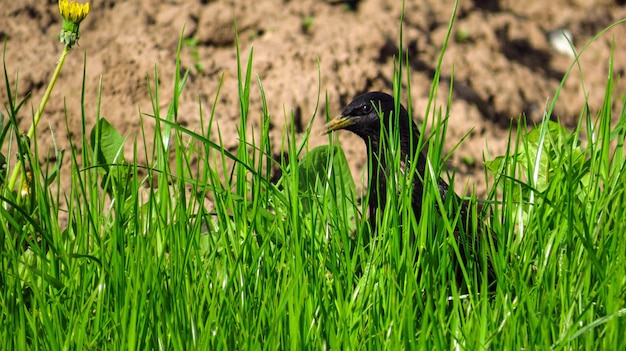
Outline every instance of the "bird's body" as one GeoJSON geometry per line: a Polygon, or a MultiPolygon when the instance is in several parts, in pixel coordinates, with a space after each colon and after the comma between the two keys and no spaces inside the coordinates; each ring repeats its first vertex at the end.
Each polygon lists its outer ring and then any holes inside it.
{"type": "MultiPolygon", "coordinates": [[[[328,124],[328,131],[343,129],[353,132],[364,140],[368,155],[370,175],[369,173],[370,192],[369,203],[370,219],[374,220],[377,210],[385,206],[386,202],[387,172],[387,153],[380,148],[381,136],[381,120],[379,116],[383,116],[382,130],[386,131],[388,144],[393,133],[397,131],[399,139],[401,165],[399,170],[404,172],[411,162],[416,162],[416,173],[413,178],[412,205],[416,218],[420,219],[422,210],[423,182],[426,169],[426,156],[418,150],[418,141],[420,134],[417,126],[409,117],[405,108],[400,104],[398,118],[392,118],[395,108],[394,98],[383,92],[371,92],[359,96],[346,106],[340,116],[328,124]],[[393,128],[397,128],[394,132],[393,128]]],[[[450,192],[448,185],[441,177],[438,181],[438,189],[443,203],[449,196],[453,196],[455,201],[461,208],[461,214],[466,217],[468,213],[466,204],[459,199],[454,192],[450,192]]]]}
{"type": "MultiPolygon", "coordinates": [[[[388,143],[394,133],[398,133],[400,152],[400,165],[396,169],[406,172],[407,167],[413,162],[417,162],[412,182],[412,205],[415,217],[419,221],[422,211],[423,183],[427,162],[426,157],[418,148],[418,142],[420,135],[417,125],[411,120],[405,108],[400,104],[398,116],[394,117],[395,106],[394,97],[382,92],[369,92],[357,97],[345,107],[340,116],[331,121],[327,125],[327,132],[343,129],[354,133],[364,140],[367,149],[369,166],[369,208],[370,220],[374,229],[376,224],[376,213],[385,208],[387,192],[388,167],[386,158],[388,153],[381,149],[381,131],[385,132],[388,143]]],[[[466,202],[461,200],[454,191],[450,191],[448,184],[441,177],[438,181],[438,189],[442,202],[452,205],[447,213],[460,214],[455,233],[455,237],[460,243],[460,250],[464,260],[468,255],[470,250],[474,249],[480,238],[468,237],[471,233],[472,218],[466,202]]]]}

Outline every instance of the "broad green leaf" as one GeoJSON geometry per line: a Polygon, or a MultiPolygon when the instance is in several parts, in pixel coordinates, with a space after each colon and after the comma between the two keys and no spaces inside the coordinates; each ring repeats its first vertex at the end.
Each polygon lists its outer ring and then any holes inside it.
{"type": "MultiPolygon", "coordinates": [[[[299,189],[302,194],[302,203],[305,211],[310,212],[318,202],[323,202],[322,205],[326,210],[343,212],[345,209],[348,219],[355,218],[356,211],[354,205],[355,201],[356,187],[345,156],[341,148],[334,146],[319,146],[312,150],[303,157],[299,164],[300,177],[299,178],[299,189]],[[331,196],[328,195],[327,191],[331,191],[331,196]]],[[[350,226],[355,227],[353,222],[350,220],[350,226]]]]}
{"type": "Polygon", "coordinates": [[[124,138],[106,119],[101,118],[93,129],[90,136],[92,145],[100,163],[107,166],[112,164],[124,162],[122,150],[124,145],[124,138]]]}
{"type": "Polygon", "coordinates": [[[123,153],[124,139],[122,135],[105,119],[101,118],[94,127],[90,135],[90,140],[99,164],[103,169],[105,173],[102,182],[102,186],[110,195],[114,195],[114,187],[125,199],[128,188],[128,182],[129,171],[127,168],[123,153]]]}

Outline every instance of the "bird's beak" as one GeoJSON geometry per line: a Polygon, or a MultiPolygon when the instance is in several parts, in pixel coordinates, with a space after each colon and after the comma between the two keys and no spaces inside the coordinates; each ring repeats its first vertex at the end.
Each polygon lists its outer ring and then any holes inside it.
{"type": "Polygon", "coordinates": [[[353,119],[342,115],[340,115],[329,121],[325,126],[325,130],[324,134],[327,134],[333,131],[344,129],[354,123],[353,119]]]}

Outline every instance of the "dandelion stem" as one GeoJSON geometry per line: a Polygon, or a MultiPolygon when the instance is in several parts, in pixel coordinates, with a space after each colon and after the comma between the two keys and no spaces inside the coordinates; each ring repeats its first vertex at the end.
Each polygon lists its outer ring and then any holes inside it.
{"type": "MultiPolygon", "coordinates": [[[[60,73],[66,57],[70,49],[68,46],[65,46],[58,62],[55,70],[44,95],[41,102],[39,107],[34,117],[33,122],[29,129],[26,136],[30,139],[32,139],[35,133],[35,131],[48,100],[50,96],[57,79],[60,73]]],[[[23,167],[21,159],[18,160],[14,168],[8,183],[8,189],[13,189],[17,180],[18,176],[22,174],[23,167]]]]}

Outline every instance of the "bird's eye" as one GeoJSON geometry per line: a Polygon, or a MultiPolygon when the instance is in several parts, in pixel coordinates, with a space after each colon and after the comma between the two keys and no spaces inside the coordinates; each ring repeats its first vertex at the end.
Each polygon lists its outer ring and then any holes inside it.
{"type": "Polygon", "coordinates": [[[361,106],[361,113],[364,114],[369,114],[372,110],[372,105],[370,104],[365,104],[361,106]]]}

